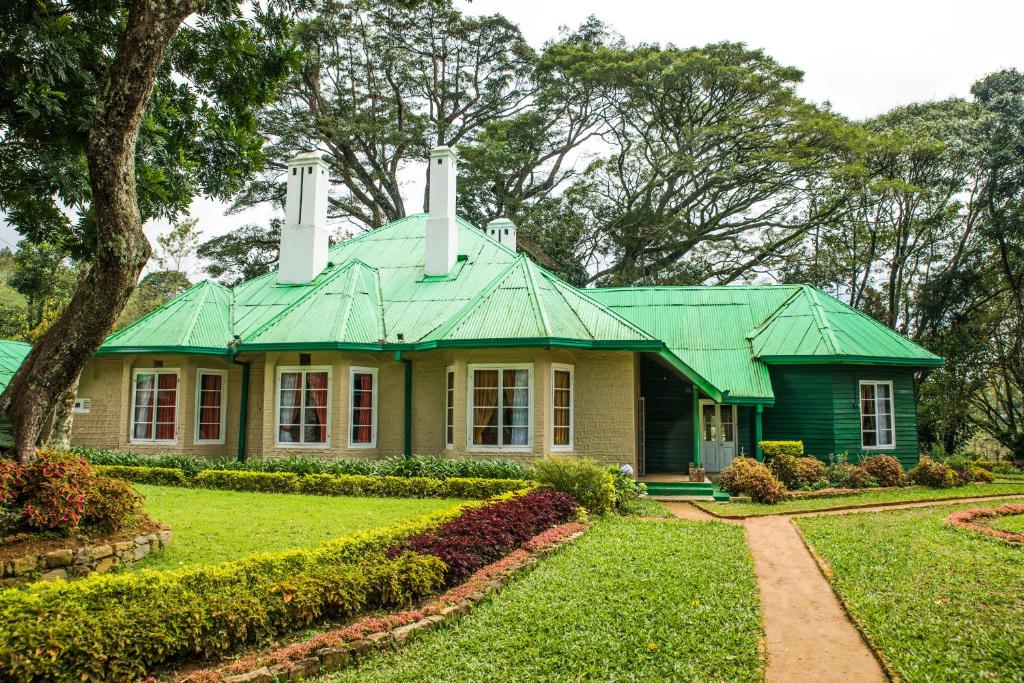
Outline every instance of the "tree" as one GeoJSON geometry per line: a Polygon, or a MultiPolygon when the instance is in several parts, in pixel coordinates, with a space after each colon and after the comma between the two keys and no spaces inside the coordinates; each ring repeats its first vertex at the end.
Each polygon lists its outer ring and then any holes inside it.
{"type": "Polygon", "coordinates": [[[24,462],[34,457],[34,445],[50,413],[113,326],[151,252],[141,221],[156,216],[176,217],[198,192],[227,198],[263,163],[252,111],[269,100],[291,64],[293,49],[280,40],[287,18],[252,5],[252,19],[242,16],[234,2],[199,3],[194,0],[133,0],[81,5],[46,1],[8,4],[0,12],[0,27],[5,38],[0,51],[0,121],[5,173],[10,165],[11,175],[0,184],[0,206],[32,242],[53,232],[90,263],[64,313],[37,342],[0,399],[0,413],[10,419],[14,452],[24,462]],[[77,211],[78,221],[61,219],[61,206],[77,211]],[[200,6],[203,14],[182,30],[182,22],[200,6]]]}
{"type": "Polygon", "coordinates": [[[162,268],[182,272],[182,264],[194,255],[200,243],[200,234],[197,228],[198,219],[190,219],[175,222],[172,226],[170,231],[157,237],[157,241],[162,253],[156,256],[156,260],[162,268]]]}
{"type": "Polygon", "coordinates": [[[274,218],[267,228],[252,224],[246,224],[228,233],[212,238],[198,247],[197,256],[208,263],[205,267],[207,274],[214,278],[222,279],[230,285],[265,274],[275,267],[279,258],[282,221],[274,218]]]}
{"type": "Polygon", "coordinates": [[[116,322],[115,330],[131,324],[180,294],[192,286],[187,276],[178,270],[163,270],[147,273],[135,288],[116,322]]]}
{"type": "Polygon", "coordinates": [[[11,287],[25,297],[26,323],[28,329],[37,328],[43,321],[45,312],[48,308],[52,316],[55,309],[58,313],[70,300],[76,284],[76,272],[67,262],[66,254],[60,249],[48,243],[34,244],[23,240],[18,251],[13,256],[13,271],[8,282],[11,287]]]}

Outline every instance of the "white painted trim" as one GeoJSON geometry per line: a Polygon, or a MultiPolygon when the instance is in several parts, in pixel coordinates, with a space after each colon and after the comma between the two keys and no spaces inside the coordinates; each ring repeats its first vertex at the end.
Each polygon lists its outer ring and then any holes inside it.
{"type": "Polygon", "coordinates": [[[378,399],[379,375],[378,368],[368,367],[350,366],[349,378],[348,425],[348,445],[350,449],[372,449],[377,447],[378,399]],[[352,439],[354,409],[354,375],[358,374],[368,374],[372,375],[371,402],[371,439],[369,443],[354,443],[352,439]]]}
{"type": "Polygon", "coordinates": [[[532,452],[534,436],[534,363],[482,363],[467,365],[467,423],[466,435],[467,451],[478,452],[532,452]],[[479,369],[499,369],[498,432],[498,440],[502,439],[503,420],[502,407],[503,390],[502,383],[502,370],[523,369],[528,370],[528,443],[524,445],[507,446],[503,445],[491,446],[473,444],[474,423],[473,418],[473,372],[479,369]]]}
{"type": "Polygon", "coordinates": [[[280,366],[276,367],[274,414],[274,444],[276,448],[319,449],[330,449],[332,434],[332,413],[331,408],[333,400],[333,374],[331,366],[280,366]],[[312,442],[308,443],[304,441],[305,401],[305,375],[309,372],[326,372],[328,376],[327,393],[326,441],[322,443],[312,442]],[[280,407],[281,375],[286,372],[290,373],[297,372],[303,373],[300,402],[300,442],[280,442],[280,407]]]}
{"type": "Polygon", "coordinates": [[[454,366],[447,366],[445,370],[444,395],[444,422],[445,450],[450,450],[454,449],[455,403],[455,390],[457,378],[454,366]],[[452,379],[451,400],[451,425],[448,421],[448,402],[449,398],[448,381],[450,375],[452,379]],[[452,438],[449,442],[448,438],[449,426],[451,429],[452,438]]]}
{"type": "Polygon", "coordinates": [[[177,441],[180,412],[180,403],[181,383],[180,368],[137,368],[133,369],[131,380],[132,384],[131,399],[129,411],[129,444],[165,444],[176,445],[177,441]],[[137,378],[138,374],[172,374],[176,377],[175,398],[174,438],[169,440],[165,439],[156,439],[156,421],[157,399],[159,380],[155,376],[154,387],[154,397],[152,422],[154,439],[139,439],[134,436],[137,384],[137,378]]]}
{"type": "MultiPolygon", "coordinates": [[[[894,384],[892,380],[872,380],[858,380],[857,402],[858,408],[858,430],[861,435],[861,450],[892,450],[896,448],[895,400],[894,384]],[[864,385],[883,385],[888,385],[889,391],[890,412],[889,414],[892,439],[891,443],[871,446],[864,445],[863,410],[863,405],[860,388],[864,385]]],[[[880,431],[878,427],[877,394],[876,389],[875,405],[876,439],[880,431]]]]}
{"type": "Polygon", "coordinates": [[[551,426],[551,451],[556,452],[570,452],[574,450],[574,410],[575,388],[574,365],[552,363],[551,368],[551,404],[550,408],[551,426]],[[569,397],[569,441],[567,445],[554,445],[554,438],[555,386],[554,377],[556,371],[568,372],[570,380],[569,397]]]}
{"type": "Polygon", "coordinates": [[[196,385],[195,394],[194,445],[221,445],[225,444],[227,401],[228,374],[226,370],[217,369],[197,368],[195,383],[196,385]],[[205,375],[218,375],[222,378],[220,404],[220,439],[199,439],[200,430],[201,388],[201,376],[205,375]]]}

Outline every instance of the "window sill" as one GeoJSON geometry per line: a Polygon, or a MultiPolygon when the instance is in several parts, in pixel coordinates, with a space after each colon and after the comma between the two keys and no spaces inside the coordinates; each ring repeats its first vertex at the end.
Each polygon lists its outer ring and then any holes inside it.
{"type": "Polygon", "coordinates": [[[891,445],[867,446],[861,446],[862,450],[869,451],[874,451],[895,450],[896,448],[895,444],[889,444],[891,445]]]}
{"type": "Polygon", "coordinates": [[[143,446],[148,445],[177,445],[177,440],[133,440],[128,441],[129,444],[134,445],[139,445],[143,446]]]}
{"type": "Polygon", "coordinates": [[[505,452],[528,453],[532,453],[533,449],[532,446],[517,446],[513,447],[503,446],[467,446],[467,452],[505,452]]]}
{"type": "Polygon", "coordinates": [[[351,443],[347,446],[351,450],[372,450],[377,448],[377,445],[375,443],[367,444],[356,444],[351,443]]]}
{"type": "Polygon", "coordinates": [[[290,449],[314,449],[325,450],[330,448],[330,443],[297,443],[293,442],[285,443],[281,443],[275,442],[275,448],[290,449]]]}
{"type": "Polygon", "coordinates": [[[193,442],[193,445],[200,446],[221,446],[225,445],[225,440],[197,440],[193,442]]]}

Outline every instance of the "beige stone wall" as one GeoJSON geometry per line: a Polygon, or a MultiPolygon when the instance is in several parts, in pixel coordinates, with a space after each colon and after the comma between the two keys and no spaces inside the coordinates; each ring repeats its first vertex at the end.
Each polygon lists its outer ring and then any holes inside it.
{"type": "MultiPolygon", "coordinates": [[[[451,457],[498,458],[529,461],[551,453],[552,364],[572,365],[574,369],[574,448],[562,455],[584,456],[612,464],[635,464],[636,450],[635,408],[637,392],[636,357],[632,352],[617,352],[529,349],[471,349],[408,353],[413,369],[413,452],[419,454],[444,454],[451,457]],[[528,450],[476,450],[467,443],[468,384],[470,364],[530,363],[533,377],[532,445],[528,450]],[[454,445],[445,447],[446,371],[450,366],[455,372],[454,445]]],[[[231,458],[236,454],[242,370],[225,359],[194,356],[110,356],[90,361],[83,376],[79,395],[93,400],[90,414],[75,414],[73,441],[96,447],[128,449],[144,453],[179,453],[231,458]],[[129,441],[129,419],[132,370],[152,366],[158,358],[166,368],[180,369],[178,439],[176,444],[136,444],[129,441]],[[194,445],[196,369],[228,369],[226,439],[223,446],[194,445]]],[[[391,354],[325,351],[311,353],[311,367],[325,367],[331,374],[329,445],[325,448],[276,444],[275,428],[277,377],[280,367],[299,367],[299,352],[247,353],[239,358],[251,363],[246,455],[251,457],[280,457],[290,455],[375,458],[400,455],[404,447],[404,365],[391,354]],[[349,448],[350,368],[354,366],[378,368],[377,444],[375,448],[349,448]]]]}

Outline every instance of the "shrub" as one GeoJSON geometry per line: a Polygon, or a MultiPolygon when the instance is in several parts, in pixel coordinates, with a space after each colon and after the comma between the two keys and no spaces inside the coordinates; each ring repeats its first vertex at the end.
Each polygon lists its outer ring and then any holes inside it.
{"type": "Polygon", "coordinates": [[[772,457],[769,463],[770,470],[784,485],[787,489],[796,490],[810,487],[815,481],[825,476],[825,465],[814,456],[798,457],[783,452],[772,457]]]}
{"type": "Polygon", "coordinates": [[[30,464],[4,467],[4,483],[8,525],[28,531],[49,531],[68,533],[77,527],[85,510],[87,501],[93,495],[95,488],[95,475],[92,465],[83,459],[67,453],[41,450],[30,464]]]}
{"type": "Polygon", "coordinates": [[[902,465],[895,457],[888,455],[873,455],[861,459],[860,464],[876,481],[878,486],[887,487],[896,487],[904,485],[906,477],[902,465]]]}
{"type": "Polygon", "coordinates": [[[852,489],[871,488],[878,486],[878,481],[863,467],[842,462],[827,467],[827,476],[831,487],[852,489]]]}
{"type": "Polygon", "coordinates": [[[825,464],[817,458],[812,456],[797,458],[795,469],[796,480],[800,484],[799,488],[807,488],[811,489],[815,488],[817,484],[823,480],[827,482],[827,472],[825,464]]]}
{"type": "Polygon", "coordinates": [[[86,502],[85,510],[80,525],[94,528],[104,533],[112,533],[141,520],[144,514],[142,505],[144,498],[125,480],[100,476],[95,478],[95,485],[86,502]]]}
{"type": "Polygon", "coordinates": [[[499,559],[545,529],[570,521],[574,517],[578,504],[567,494],[555,491],[534,491],[524,495],[466,511],[457,518],[430,531],[412,537],[404,544],[403,549],[436,557],[443,561],[446,568],[446,579],[449,584],[457,583],[482,567],[499,559]]]}
{"type": "Polygon", "coordinates": [[[996,474],[1024,474],[1024,471],[1017,467],[1013,463],[1006,461],[999,461],[1001,462],[994,463],[992,467],[992,472],[996,474]]]}
{"type": "Polygon", "coordinates": [[[169,486],[188,486],[192,483],[182,470],[174,468],[155,467],[111,466],[101,465],[96,467],[96,472],[101,475],[121,479],[138,483],[169,486]]]}
{"type": "Polygon", "coordinates": [[[785,487],[772,473],[770,469],[762,463],[747,457],[737,457],[721,473],[718,486],[732,495],[748,495],[756,502],[768,504],[777,503],[785,494],[785,487]]]}
{"type": "Polygon", "coordinates": [[[341,495],[420,498],[432,497],[445,498],[487,498],[532,487],[533,483],[517,480],[452,478],[440,479],[420,477],[380,477],[353,475],[312,474],[299,478],[299,492],[316,495],[341,495]]]}
{"type": "Polygon", "coordinates": [[[927,456],[922,455],[917,465],[908,473],[908,477],[917,484],[934,488],[948,488],[958,485],[961,480],[952,469],[941,463],[936,462],[927,456]]]}
{"type": "Polygon", "coordinates": [[[607,470],[588,459],[573,459],[548,456],[534,463],[532,474],[534,479],[541,484],[550,486],[556,490],[570,495],[590,512],[599,514],[611,511],[615,504],[616,498],[613,477],[607,470]]]}
{"type": "Polygon", "coordinates": [[[615,507],[619,509],[640,498],[646,491],[646,485],[633,479],[633,468],[628,465],[619,466],[611,465],[606,469],[612,477],[615,494],[615,507]]]}
{"type": "Polygon", "coordinates": [[[802,441],[794,441],[759,441],[759,445],[765,457],[770,459],[780,455],[787,455],[796,457],[804,455],[804,446],[802,441]]]}
{"type": "Polygon", "coordinates": [[[995,475],[991,472],[985,469],[973,465],[968,472],[970,481],[976,482],[991,483],[995,480],[995,475]]]}
{"type": "Polygon", "coordinates": [[[292,493],[299,491],[299,477],[292,473],[276,473],[262,472],[204,470],[195,477],[195,485],[204,488],[224,489],[240,491],[292,493]]]}

